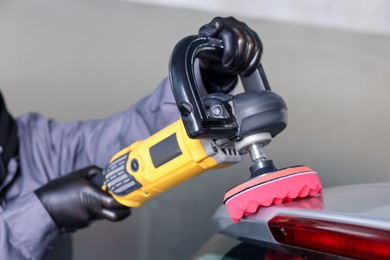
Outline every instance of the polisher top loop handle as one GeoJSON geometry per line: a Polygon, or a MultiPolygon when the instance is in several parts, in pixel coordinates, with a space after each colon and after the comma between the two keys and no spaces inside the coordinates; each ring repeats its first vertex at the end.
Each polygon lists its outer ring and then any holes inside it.
{"type": "MultiPolygon", "coordinates": [[[[222,118],[224,119],[209,117],[206,110],[198,90],[197,82],[195,76],[194,66],[196,58],[208,56],[207,57],[221,60],[223,49],[222,41],[207,37],[189,36],[181,40],[175,47],[172,54],[170,62],[170,79],[174,96],[180,112],[183,123],[190,138],[230,138],[237,130],[237,125],[231,111],[226,111],[229,116],[222,118]]],[[[270,88],[261,64],[257,70],[247,77],[240,77],[246,92],[255,91],[270,90],[270,88]]]]}

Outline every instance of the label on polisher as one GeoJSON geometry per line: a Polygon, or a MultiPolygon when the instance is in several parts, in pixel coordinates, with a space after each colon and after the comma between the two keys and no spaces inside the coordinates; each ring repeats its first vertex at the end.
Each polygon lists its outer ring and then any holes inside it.
{"type": "Polygon", "coordinates": [[[132,175],[127,172],[126,168],[126,164],[128,160],[128,153],[114,160],[105,170],[103,174],[104,174],[105,178],[105,182],[107,189],[113,193],[118,196],[123,196],[141,187],[141,185],[132,175]]]}

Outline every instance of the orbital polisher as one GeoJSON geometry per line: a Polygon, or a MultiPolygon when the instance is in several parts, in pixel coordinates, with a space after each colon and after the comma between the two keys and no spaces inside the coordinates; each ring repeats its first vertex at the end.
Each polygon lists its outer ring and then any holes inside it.
{"type": "Polygon", "coordinates": [[[322,190],[321,183],[317,173],[307,166],[296,166],[277,170],[272,160],[267,159],[263,149],[277,135],[287,127],[287,108],[283,99],[271,90],[261,65],[249,76],[240,78],[244,88],[243,92],[235,95],[219,93],[213,93],[201,96],[195,74],[195,60],[200,57],[222,59],[223,47],[221,40],[206,37],[190,36],[181,40],[176,46],[172,54],[170,64],[170,77],[172,88],[181,118],[145,140],[138,141],[115,154],[101,176],[99,182],[102,188],[110,193],[120,203],[129,207],[139,207],[146,201],[172,187],[210,169],[222,168],[240,162],[245,154],[249,154],[254,164],[250,168],[251,178],[226,192],[224,202],[233,221],[237,222],[242,218],[256,212],[261,207],[279,203],[297,198],[318,195],[322,190]]]}

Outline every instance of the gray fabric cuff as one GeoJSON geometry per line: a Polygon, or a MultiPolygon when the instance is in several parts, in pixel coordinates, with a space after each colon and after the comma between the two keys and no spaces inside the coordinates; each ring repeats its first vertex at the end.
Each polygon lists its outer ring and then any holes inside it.
{"type": "Polygon", "coordinates": [[[3,214],[5,223],[8,229],[11,230],[9,239],[12,244],[21,251],[21,253],[29,259],[40,259],[48,245],[59,235],[55,224],[39,200],[34,193],[29,193],[8,204],[3,214]]]}

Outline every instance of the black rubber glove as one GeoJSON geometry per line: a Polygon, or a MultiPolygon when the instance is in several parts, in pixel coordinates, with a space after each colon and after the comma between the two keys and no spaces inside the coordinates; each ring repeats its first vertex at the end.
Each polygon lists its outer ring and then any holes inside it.
{"type": "Polygon", "coordinates": [[[204,58],[200,58],[200,69],[204,85],[209,93],[229,93],[235,86],[238,79],[237,75],[248,76],[259,66],[261,56],[263,49],[261,41],[258,35],[244,23],[232,17],[224,18],[216,17],[208,24],[201,27],[199,31],[199,36],[211,37],[219,39],[223,41],[224,50],[221,62],[204,58]]]}
{"type": "Polygon", "coordinates": [[[123,219],[130,215],[130,208],[121,205],[110,195],[94,185],[90,180],[94,175],[100,173],[101,169],[95,166],[92,166],[73,172],[58,178],[48,183],[35,191],[35,193],[54,221],[60,231],[74,231],[81,228],[87,227],[92,221],[104,218],[113,221],[118,221],[123,219]]]}

